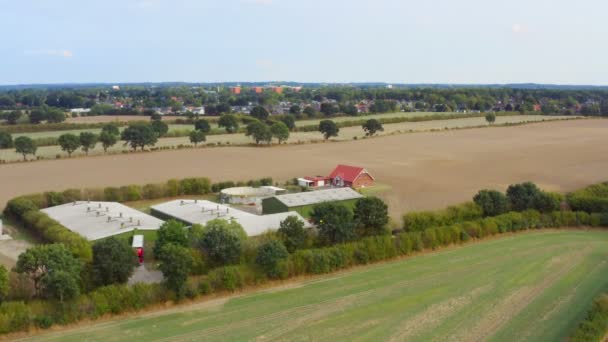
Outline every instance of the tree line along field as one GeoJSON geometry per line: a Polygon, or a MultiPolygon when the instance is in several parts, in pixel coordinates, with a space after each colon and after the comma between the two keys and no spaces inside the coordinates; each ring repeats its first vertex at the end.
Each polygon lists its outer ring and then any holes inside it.
{"type": "MultiPolygon", "coordinates": [[[[481,117],[470,118],[452,119],[385,124],[383,133],[378,131],[377,135],[386,135],[410,132],[475,127],[487,125],[485,118],[481,117]]],[[[514,124],[531,122],[572,119],[572,116],[514,115],[516,116],[498,116],[494,125],[514,124]]],[[[251,138],[242,133],[235,134],[222,134],[208,135],[205,142],[200,145],[244,145],[253,143],[251,138]]],[[[287,143],[305,143],[322,141],[323,137],[320,132],[314,131],[312,132],[292,132],[287,143]]],[[[363,138],[365,134],[360,126],[342,127],[337,137],[331,139],[335,141],[342,141],[363,138]]],[[[175,138],[160,138],[154,147],[161,148],[169,148],[181,145],[192,145],[188,137],[179,137],[175,138]]],[[[98,133],[101,129],[91,129],[87,130],[80,130],[15,134],[14,137],[25,135],[33,138],[56,137],[67,132],[77,134],[83,131],[98,133]]],[[[52,146],[42,146],[38,148],[36,155],[46,159],[54,158],[58,155],[67,157],[67,155],[58,145],[52,146]]],[[[23,156],[12,149],[2,149],[0,153],[0,159],[8,162],[22,160],[23,156]]],[[[128,146],[124,146],[123,142],[119,142],[107,151],[114,153],[131,150],[128,146]]],[[[174,124],[169,126],[169,132],[180,130],[191,130],[193,125],[174,124]]],[[[88,155],[103,154],[103,150],[99,142],[95,148],[88,155]]],[[[72,155],[85,155],[80,150],[72,155]]],[[[212,128],[217,128],[217,124],[211,124],[212,128]]]]}
{"type": "Polygon", "coordinates": [[[119,341],[137,339],[149,341],[224,340],[329,340],[443,341],[447,340],[534,341],[565,340],[584,316],[591,302],[608,284],[608,233],[601,231],[566,230],[522,233],[336,274],[301,282],[291,283],[271,289],[183,306],[126,319],[117,319],[33,337],[27,340],[96,341],[119,341]]]}

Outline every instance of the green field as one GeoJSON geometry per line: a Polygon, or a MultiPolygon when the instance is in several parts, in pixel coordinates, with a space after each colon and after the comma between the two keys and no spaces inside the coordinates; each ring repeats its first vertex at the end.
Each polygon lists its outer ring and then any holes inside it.
{"type": "Polygon", "coordinates": [[[552,341],[564,340],[583,317],[593,298],[608,286],[608,232],[571,230],[523,233],[457,248],[367,267],[267,290],[175,308],[128,319],[122,318],[38,336],[33,340],[79,341],[147,341],[254,340],[398,340],[431,341],[435,340],[552,341]]]}

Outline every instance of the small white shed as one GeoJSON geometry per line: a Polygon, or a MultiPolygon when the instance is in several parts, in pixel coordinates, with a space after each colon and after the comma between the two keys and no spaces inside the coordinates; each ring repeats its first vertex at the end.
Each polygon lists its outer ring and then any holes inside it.
{"type": "Polygon", "coordinates": [[[142,235],[135,235],[133,236],[132,247],[135,248],[143,248],[144,244],[144,236],[142,235]]]}

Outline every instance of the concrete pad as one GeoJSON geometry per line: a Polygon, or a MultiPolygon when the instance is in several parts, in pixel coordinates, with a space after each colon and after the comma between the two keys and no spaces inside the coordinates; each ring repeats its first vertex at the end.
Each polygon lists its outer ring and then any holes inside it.
{"type": "Polygon", "coordinates": [[[296,216],[305,223],[305,227],[312,227],[302,216],[295,212],[289,212],[266,215],[257,215],[240,210],[224,205],[204,200],[175,200],[168,202],[151,206],[152,210],[166,216],[172,217],[190,224],[205,224],[209,221],[215,219],[235,220],[243,227],[248,236],[254,236],[262,234],[267,231],[278,229],[281,221],[290,216],[296,216]]]}
{"type": "Polygon", "coordinates": [[[43,209],[41,211],[45,213],[58,222],[70,230],[79,234],[90,240],[95,240],[132,231],[135,229],[142,230],[157,230],[164,222],[164,221],[129,207],[117,202],[108,202],[80,201],[43,209]]]}

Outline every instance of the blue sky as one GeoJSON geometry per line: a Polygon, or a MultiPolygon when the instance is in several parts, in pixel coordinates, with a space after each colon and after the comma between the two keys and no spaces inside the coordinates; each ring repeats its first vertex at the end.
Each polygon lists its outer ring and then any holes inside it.
{"type": "Polygon", "coordinates": [[[185,81],[190,82],[290,80],[302,82],[352,82],[375,81],[397,83],[507,83],[524,82],[574,84],[608,84],[608,19],[608,1],[602,0],[395,0],[216,0],[0,0],[0,84],[91,82],[185,81]]]}

